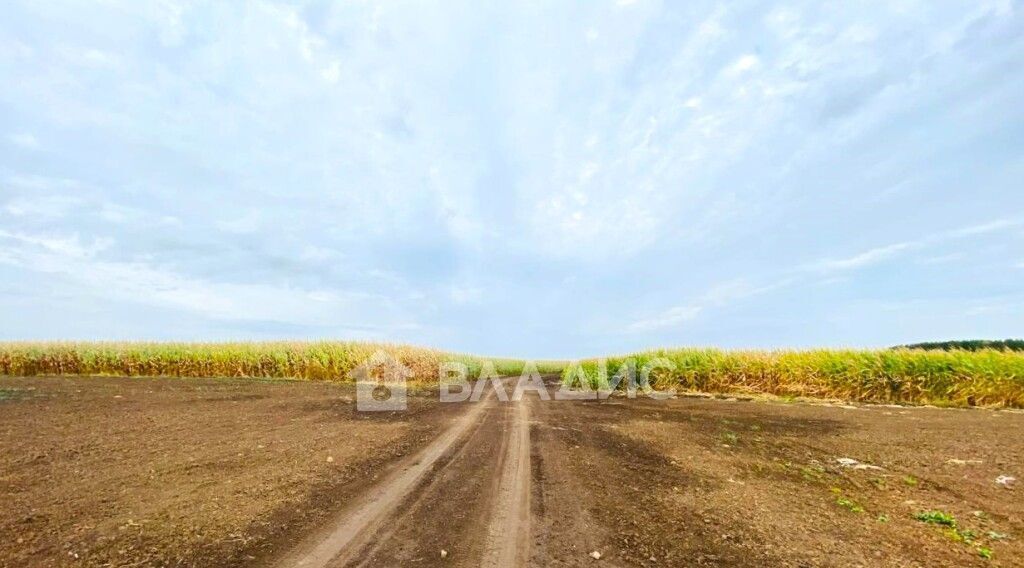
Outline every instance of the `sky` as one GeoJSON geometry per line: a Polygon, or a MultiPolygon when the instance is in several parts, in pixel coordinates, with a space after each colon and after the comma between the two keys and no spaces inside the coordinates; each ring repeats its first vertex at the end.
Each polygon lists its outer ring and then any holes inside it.
{"type": "Polygon", "coordinates": [[[1024,336],[1024,1],[899,1],[864,3],[612,0],[573,2],[254,2],[16,1],[4,3],[0,43],[0,339],[144,339],[148,340],[353,339],[412,343],[481,354],[566,359],[659,346],[782,347],[870,347],[939,339],[1024,336]]]}

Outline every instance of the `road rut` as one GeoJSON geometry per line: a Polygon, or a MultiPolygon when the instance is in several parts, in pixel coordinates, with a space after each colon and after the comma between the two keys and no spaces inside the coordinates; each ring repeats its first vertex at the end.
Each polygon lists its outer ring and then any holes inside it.
{"type": "MultiPolygon", "coordinates": [[[[371,487],[363,497],[340,513],[331,525],[299,545],[276,564],[281,568],[328,568],[358,566],[397,565],[436,559],[451,565],[509,567],[528,565],[530,545],[530,404],[529,396],[520,401],[498,402],[490,389],[479,402],[465,403],[466,409],[437,439],[371,487]],[[448,522],[438,524],[439,517],[448,522]]],[[[512,385],[505,382],[506,391],[512,392],[512,385]]]]}

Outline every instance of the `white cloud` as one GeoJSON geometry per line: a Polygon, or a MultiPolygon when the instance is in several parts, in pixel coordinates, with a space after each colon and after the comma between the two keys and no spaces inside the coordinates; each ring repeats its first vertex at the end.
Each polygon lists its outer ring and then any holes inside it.
{"type": "Polygon", "coordinates": [[[745,54],[736,60],[726,68],[725,73],[731,76],[737,76],[747,71],[757,68],[760,64],[760,59],[757,55],[751,54],[745,54]]]}
{"type": "Polygon", "coordinates": [[[122,301],[181,309],[215,320],[240,321],[269,321],[299,325],[340,325],[347,321],[358,323],[358,307],[372,304],[385,305],[387,300],[373,294],[348,292],[335,289],[305,289],[254,283],[243,284],[216,282],[180,275],[164,266],[153,266],[144,262],[109,261],[98,258],[98,253],[109,249],[113,243],[110,239],[96,239],[90,244],[83,244],[78,236],[62,237],[27,235],[0,231],[0,261],[37,273],[57,275],[75,282],[96,296],[122,301]]]}
{"type": "Polygon", "coordinates": [[[642,333],[675,327],[687,321],[695,319],[703,310],[702,306],[694,305],[687,306],[675,306],[668,309],[662,313],[646,319],[642,319],[631,323],[626,327],[626,331],[633,333],[642,333]]]}
{"type": "Polygon", "coordinates": [[[40,143],[36,137],[32,134],[27,132],[22,132],[9,135],[9,139],[12,144],[21,148],[31,150],[36,150],[41,147],[40,143]]]}
{"type": "MultiPolygon", "coordinates": [[[[1016,228],[1021,226],[1024,222],[1018,219],[999,219],[993,221],[961,228],[933,233],[912,241],[903,242],[877,247],[849,257],[837,259],[825,259],[814,264],[812,268],[825,271],[838,271],[859,269],[901,256],[907,252],[935,246],[951,241],[980,236],[1016,228]]],[[[948,261],[959,257],[950,258],[949,254],[931,257],[931,263],[948,261]]]]}
{"type": "Polygon", "coordinates": [[[973,236],[986,234],[1020,226],[1023,224],[1020,220],[1010,219],[999,219],[989,222],[954,230],[949,232],[948,236],[954,238],[973,236]]]}
{"type": "Polygon", "coordinates": [[[967,260],[967,255],[962,252],[952,252],[949,253],[930,256],[917,260],[917,263],[924,265],[934,265],[945,264],[967,260]]]}
{"type": "MultiPolygon", "coordinates": [[[[740,279],[724,282],[712,287],[690,303],[673,306],[658,314],[637,320],[626,326],[626,331],[632,333],[642,333],[678,327],[682,323],[693,320],[710,309],[724,306],[806,282],[806,272],[841,273],[860,269],[899,257],[910,251],[921,249],[953,240],[977,236],[1015,228],[1021,225],[1021,221],[1010,219],[1001,219],[990,222],[947,231],[940,231],[913,241],[897,243],[874,248],[849,257],[823,260],[803,267],[790,270],[787,275],[767,285],[756,285],[745,279],[740,279]]],[[[925,264],[934,264],[952,262],[963,258],[962,253],[950,253],[945,255],[928,257],[918,262],[925,264]]],[[[835,276],[817,280],[817,284],[830,284],[843,281],[835,276]]]]}
{"type": "Polygon", "coordinates": [[[21,190],[37,190],[67,193],[81,190],[86,186],[80,180],[69,178],[54,177],[30,174],[9,175],[5,180],[3,184],[21,190]]]}
{"type": "Polygon", "coordinates": [[[986,299],[971,301],[968,308],[965,312],[966,316],[984,316],[993,314],[997,314],[1002,316],[1015,315],[1024,312],[1024,301],[1001,298],[986,299]]]}
{"type": "Polygon", "coordinates": [[[458,285],[451,288],[450,292],[450,296],[453,302],[460,305],[477,305],[481,303],[483,295],[483,291],[481,287],[472,286],[458,285]]]}
{"type": "Polygon", "coordinates": [[[321,75],[328,83],[334,84],[338,82],[341,76],[341,65],[339,61],[335,61],[321,69],[321,75]]]}
{"type": "Polygon", "coordinates": [[[33,217],[45,219],[56,219],[64,217],[83,204],[83,200],[77,197],[60,195],[37,195],[30,197],[16,197],[7,202],[4,206],[4,210],[10,215],[17,217],[33,217]]]}
{"type": "MultiPolygon", "coordinates": [[[[110,238],[94,239],[92,243],[87,245],[82,244],[78,235],[64,236],[33,235],[21,233],[16,233],[0,230],[0,239],[6,239],[22,245],[27,245],[70,259],[90,259],[100,252],[110,247],[114,243],[110,238]]],[[[17,252],[25,249],[9,249],[8,253],[17,252]]]]}
{"type": "Polygon", "coordinates": [[[839,259],[831,259],[822,261],[817,265],[824,270],[845,270],[862,268],[897,256],[906,250],[914,248],[919,245],[915,243],[905,242],[907,243],[898,243],[875,248],[855,255],[850,257],[839,259]]]}
{"type": "Polygon", "coordinates": [[[784,288],[794,283],[794,279],[787,278],[765,285],[757,286],[742,278],[720,283],[710,288],[691,303],[671,307],[656,315],[635,321],[626,326],[626,331],[632,333],[643,333],[678,327],[682,323],[696,319],[700,315],[710,309],[722,307],[784,288]]]}
{"type": "Polygon", "coordinates": [[[257,210],[250,210],[244,214],[233,219],[220,221],[216,224],[219,229],[228,233],[239,234],[249,234],[254,233],[261,227],[263,219],[263,214],[257,210]]]}
{"type": "Polygon", "coordinates": [[[310,244],[305,246],[299,255],[300,260],[317,263],[340,259],[343,255],[334,249],[310,244]]]}

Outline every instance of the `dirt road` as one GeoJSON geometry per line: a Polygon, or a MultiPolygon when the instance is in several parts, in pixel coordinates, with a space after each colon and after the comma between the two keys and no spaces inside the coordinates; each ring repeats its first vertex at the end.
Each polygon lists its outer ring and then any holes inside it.
{"type": "Polygon", "coordinates": [[[519,401],[504,402],[490,393],[479,402],[439,404],[436,391],[412,395],[408,412],[356,413],[351,386],[310,383],[158,379],[0,379],[0,490],[6,505],[0,513],[0,565],[307,566],[923,566],[946,565],[1015,566],[1024,564],[1024,500],[1016,478],[1024,480],[1024,413],[682,398],[664,400],[613,398],[601,401],[546,401],[530,391],[519,401]]]}

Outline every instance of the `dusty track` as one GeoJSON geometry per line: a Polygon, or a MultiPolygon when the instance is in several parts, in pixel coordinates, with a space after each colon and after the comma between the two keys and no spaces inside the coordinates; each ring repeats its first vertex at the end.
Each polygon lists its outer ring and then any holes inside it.
{"type": "Polygon", "coordinates": [[[486,546],[482,566],[498,568],[509,566],[524,566],[529,558],[530,532],[530,483],[531,479],[530,456],[530,398],[512,402],[510,424],[503,454],[500,481],[492,508],[492,520],[488,529],[486,546]]]}
{"type": "Polygon", "coordinates": [[[438,404],[435,392],[413,395],[408,413],[355,413],[349,387],[317,384],[129,379],[0,379],[0,490],[5,504],[0,513],[0,566],[462,566],[1016,566],[1024,564],[1024,503],[1019,485],[995,483],[1001,475],[1024,479],[1024,413],[694,399],[665,400],[541,401],[529,392],[523,401],[438,404]],[[954,515],[959,532],[913,519],[915,514],[934,509],[954,515]],[[844,466],[839,458],[855,458],[866,467],[844,466]]]}
{"type": "MultiPolygon", "coordinates": [[[[531,398],[500,404],[489,389],[479,403],[469,403],[463,415],[426,448],[403,461],[393,472],[367,490],[366,494],[339,514],[333,526],[323,534],[317,534],[273,564],[282,568],[321,568],[353,566],[398,565],[412,562],[421,563],[428,558],[469,566],[508,567],[526,565],[529,559],[530,531],[530,414],[531,398]],[[452,527],[438,520],[432,510],[452,499],[463,500],[477,509],[473,523],[450,535],[445,535],[444,530],[452,527]],[[452,488],[452,481],[478,477],[485,482],[468,487],[452,488]],[[486,462],[476,461],[481,445],[495,449],[486,462]],[[432,550],[424,550],[420,543],[434,540],[443,543],[432,550]]],[[[513,381],[505,381],[507,393],[514,391],[513,381]]]]}
{"type": "Polygon", "coordinates": [[[374,543],[387,522],[400,513],[399,507],[422,482],[441,460],[449,454],[453,449],[479,421],[492,402],[488,400],[471,407],[450,427],[436,439],[378,484],[367,487],[366,493],[357,500],[350,510],[344,512],[339,518],[336,526],[324,536],[316,538],[311,550],[305,551],[302,547],[279,564],[284,567],[307,568],[324,568],[330,566],[343,566],[353,562],[362,548],[374,543]]]}

